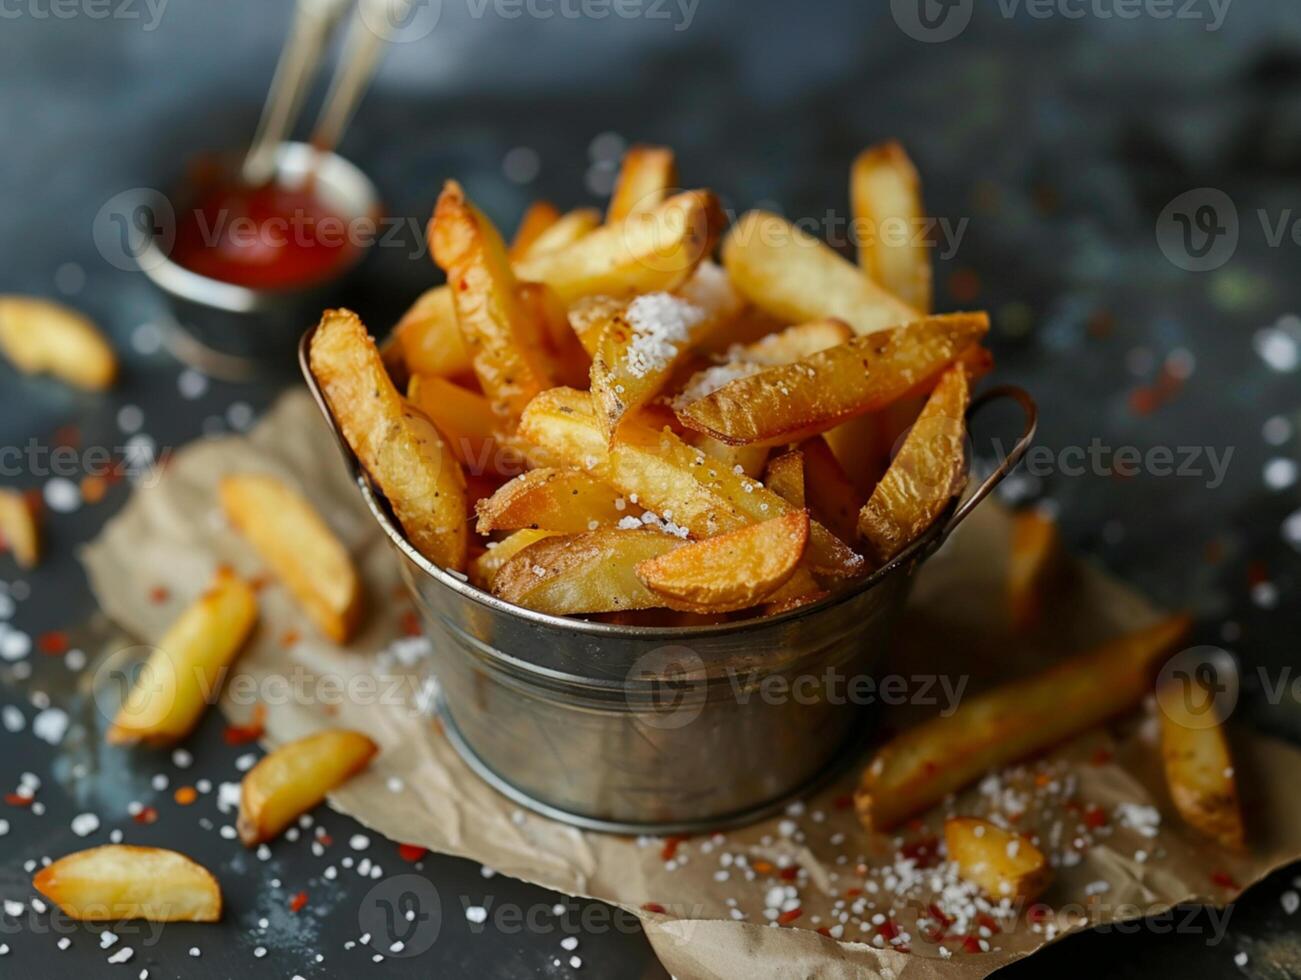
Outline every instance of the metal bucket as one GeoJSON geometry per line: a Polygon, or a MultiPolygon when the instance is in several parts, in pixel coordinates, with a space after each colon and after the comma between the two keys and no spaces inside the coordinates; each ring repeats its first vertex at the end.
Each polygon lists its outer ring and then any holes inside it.
{"type": "Polygon", "coordinates": [[[447,735],[468,765],[495,788],[524,807],[579,827],[621,833],[695,833],[746,823],[770,814],[835,774],[869,730],[862,700],[842,696],[849,679],[868,677],[887,649],[892,626],[907,598],[917,568],[1022,458],[1035,432],[1036,409],[1028,393],[1010,386],[995,388],[974,400],[967,417],[999,398],[1014,399],[1024,411],[1025,427],[1009,456],[968,497],[952,505],[919,540],[873,574],[819,602],[781,615],[723,625],[675,628],[618,626],[553,616],[508,604],[427,560],[410,545],[342,437],[308,367],[307,354],[314,327],[302,340],[299,357],[305,378],[335,435],[369,510],[402,558],[403,574],[433,645],[439,711],[447,735]]]}

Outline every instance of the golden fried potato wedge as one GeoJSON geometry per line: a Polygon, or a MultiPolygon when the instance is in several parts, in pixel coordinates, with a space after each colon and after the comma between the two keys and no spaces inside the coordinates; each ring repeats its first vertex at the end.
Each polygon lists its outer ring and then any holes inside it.
{"type": "Polygon", "coordinates": [[[554,536],[554,532],[531,529],[522,529],[511,534],[502,540],[489,543],[487,549],[470,564],[470,578],[473,584],[480,588],[491,590],[497,571],[520,551],[542,539],[554,536]]]}
{"type": "Polygon", "coordinates": [[[456,458],[441,439],[433,423],[406,403],[388,377],[374,344],[357,315],[348,310],[325,311],[312,342],[309,354],[310,368],[345,439],[386,498],[415,549],[437,565],[462,571],[467,553],[465,477],[456,458]]]}
{"type": "Polygon", "coordinates": [[[506,600],[534,610],[557,615],[589,614],[653,608],[666,605],[666,599],[649,590],[637,577],[636,568],[643,562],[686,544],[681,538],[651,529],[629,530],[607,528],[579,535],[549,537],[523,549],[499,568],[493,583],[493,593],[506,600]]]}
{"type": "Polygon", "coordinates": [[[549,375],[556,385],[581,387],[587,385],[591,364],[591,357],[575,332],[569,320],[568,312],[553,290],[544,283],[524,282],[517,287],[517,294],[524,309],[526,320],[531,321],[531,335],[537,337],[544,349],[549,375]]]}
{"type": "Polygon", "coordinates": [[[553,204],[544,200],[534,201],[526,210],[509,247],[509,258],[513,262],[527,255],[537,239],[560,219],[561,213],[553,204]]]}
{"type": "Polygon", "coordinates": [[[604,295],[627,297],[635,293],[671,291],[684,284],[702,259],[709,255],[725,220],[716,196],[707,191],[689,191],[670,198],[651,211],[633,215],[621,223],[598,228],[567,247],[530,256],[515,267],[520,279],[548,283],[567,306],[583,296],[604,295]]]}
{"type": "Polygon", "coordinates": [[[0,551],[10,550],[19,566],[26,569],[34,568],[39,561],[41,552],[40,513],[24,493],[13,490],[0,488],[0,551]]]}
{"type": "Polygon", "coordinates": [[[953,497],[962,491],[966,475],[965,413],[969,398],[966,374],[961,365],[955,365],[942,376],[899,451],[858,516],[858,532],[881,563],[890,560],[933,524],[953,497]]]}
{"type": "Polygon", "coordinates": [[[117,378],[118,362],[115,353],[96,325],[83,315],[61,304],[40,298],[14,295],[0,295],[0,349],[21,372],[29,374],[46,374],[83,389],[100,390],[109,388],[117,378]]]}
{"type": "Polygon", "coordinates": [[[627,300],[601,294],[579,298],[568,309],[568,319],[572,329],[590,356],[595,354],[605,327],[610,319],[626,308],[627,300]]]}
{"type": "Polygon", "coordinates": [[[237,828],[241,841],[249,847],[275,838],[301,815],[319,805],[329,793],[366,768],[379,747],[365,735],[345,728],[321,731],[278,747],[258,762],[243,778],[237,828]]]}
{"type": "Polygon", "coordinates": [[[444,378],[428,375],[414,374],[408,383],[407,400],[427,416],[435,425],[450,451],[469,474],[492,474],[509,477],[519,474],[520,461],[516,454],[504,452],[500,434],[495,424],[497,419],[487,398],[444,378]]]}
{"type": "Polygon", "coordinates": [[[394,342],[409,373],[443,377],[457,377],[470,374],[473,369],[470,354],[464,343],[457,323],[452,291],[446,286],[439,286],[423,293],[394,328],[394,342]]]}
{"type": "Polygon", "coordinates": [[[477,502],[478,532],[485,535],[497,530],[537,529],[566,534],[579,534],[617,523],[629,514],[626,503],[613,488],[582,471],[542,468],[532,470],[501,486],[491,497],[477,502]]]}
{"type": "Polygon", "coordinates": [[[157,643],[119,709],[105,737],[110,744],[131,744],[141,742],[156,746],[170,745],[189,734],[218,694],[224,672],[242,648],[257,619],[257,602],[252,588],[228,569],[219,570],[211,588],[182,613],[157,643]]]}
{"type": "Polygon", "coordinates": [[[807,511],[799,510],[728,533],[688,544],[639,564],[636,568],[637,577],[655,593],[677,602],[717,612],[733,611],[752,607],[776,591],[789,580],[798,568],[808,541],[809,521],[807,511]]]}
{"type": "Polygon", "coordinates": [[[944,822],[944,835],[949,859],[957,864],[960,876],[978,886],[990,899],[997,900],[1008,899],[1015,902],[1031,902],[1045,890],[1051,879],[1051,869],[1045,856],[1028,837],[1006,830],[987,820],[969,817],[951,817],[944,822]]]}
{"type": "Polygon", "coordinates": [[[818,436],[801,443],[805,472],[805,497],[811,514],[845,543],[857,543],[857,526],[861,500],[857,490],[840,465],[823,437],[818,436]]]}
{"type": "Polygon", "coordinates": [[[1234,767],[1222,721],[1215,713],[1214,695],[1199,678],[1168,681],[1157,691],[1162,738],[1162,753],[1167,786],[1173,803],[1185,822],[1202,834],[1230,850],[1243,851],[1245,836],[1234,767]],[[1186,689],[1187,682],[1194,685],[1193,689],[1186,689]]]}
{"type": "Polygon", "coordinates": [[[830,318],[844,320],[860,336],[918,320],[919,312],[874,282],[824,244],[778,215],[754,210],[742,216],[729,232],[723,246],[723,262],[735,286],[755,305],[788,324],[830,318]]]}
{"type": "Polygon", "coordinates": [[[690,445],[702,451],[719,465],[753,479],[758,479],[764,471],[770,452],[769,447],[739,446],[732,446],[700,433],[686,433],[685,438],[690,445]]]}
{"type": "Polygon", "coordinates": [[[600,226],[602,221],[600,212],[594,208],[578,208],[561,215],[555,222],[538,236],[524,253],[518,256],[512,255],[512,261],[524,262],[530,259],[550,253],[559,252],[571,246],[600,226]]]}
{"type": "Polygon", "coordinates": [[[219,484],[219,497],[228,520],[234,525],[308,613],[324,635],[337,643],[347,643],[362,618],[362,589],[359,575],[346,549],[308,500],[275,476],[240,474],[224,477],[219,484]]]}
{"type": "Polygon", "coordinates": [[[69,854],[36,872],[32,886],[74,921],[102,921],[140,919],[157,922],[218,922],[222,913],[222,894],[216,878],[206,869],[181,853],[160,848],[123,845],[106,845],[69,854]]]}
{"type": "Polygon", "coordinates": [[[851,205],[859,242],[859,263],[864,272],[877,284],[923,314],[930,313],[932,301],[932,275],[929,251],[925,238],[925,215],[920,192],[920,180],[913,164],[900,144],[892,140],[869,147],[854,162],[851,173],[851,205]]]}
{"type": "Polygon", "coordinates": [[[764,482],[767,487],[795,507],[804,508],[806,499],[804,454],[798,449],[792,449],[768,461],[764,482]]]}
{"type": "Polygon", "coordinates": [[[1191,619],[1181,615],[1168,618],[1151,627],[1131,633],[1087,653],[1073,657],[1037,675],[1007,683],[975,697],[967,697],[951,715],[936,717],[900,734],[878,749],[863,773],[854,797],[857,814],[868,831],[886,831],[992,771],[1034,754],[1135,707],[1147,693],[1157,662],[1187,633],[1191,619]]]}
{"type": "Polygon", "coordinates": [[[899,328],[856,338],[842,345],[821,351],[795,363],[734,380],[679,411],[679,417],[686,426],[732,444],[775,445],[803,439],[826,431],[848,419],[880,408],[937,378],[949,365],[988,331],[988,317],[982,313],[934,316],[899,328]]]}
{"type": "Polygon", "coordinates": [[[480,384],[501,417],[513,420],[536,394],[552,385],[540,337],[530,330],[526,312],[515,289],[517,284],[500,235],[487,218],[467,200],[459,183],[449,180],[442,191],[428,233],[432,254],[449,279],[458,325],[480,384]]]}
{"type": "Polygon", "coordinates": [[[734,358],[747,363],[767,367],[772,367],[790,364],[830,348],[845,344],[853,338],[854,334],[850,327],[841,320],[825,319],[791,326],[734,350],[734,358]]]}
{"type": "Polygon", "coordinates": [[[677,165],[673,151],[665,147],[642,145],[634,145],[628,149],[622,162],[620,174],[607,211],[606,224],[618,224],[633,215],[651,210],[658,206],[678,185],[677,165]]]}
{"type": "Polygon", "coordinates": [[[1060,554],[1060,543],[1056,522],[1050,517],[1033,508],[1013,514],[1008,575],[1008,592],[1011,622],[1015,630],[1025,630],[1034,625],[1040,614],[1043,588],[1060,554]]]}

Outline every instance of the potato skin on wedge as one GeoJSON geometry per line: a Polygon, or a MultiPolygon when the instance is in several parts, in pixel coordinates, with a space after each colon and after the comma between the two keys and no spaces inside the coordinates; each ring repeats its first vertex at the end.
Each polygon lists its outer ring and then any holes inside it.
{"type": "Polygon", "coordinates": [[[1158,690],[1158,714],[1161,725],[1161,748],[1167,787],[1175,807],[1184,821],[1200,833],[1232,851],[1239,852],[1245,850],[1245,832],[1234,768],[1223,724],[1214,713],[1214,695],[1199,680],[1193,680],[1194,690],[1186,691],[1182,683],[1171,680],[1158,690]],[[1188,702],[1206,706],[1202,713],[1195,712],[1188,702]]]}
{"type": "Polygon", "coordinates": [[[320,804],[331,791],[365,768],[378,751],[378,746],[365,734],[343,729],[329,729],[282,745],[260,760],[245,776],[241,784],[241,797],[237,827],[241,841],[249,847],[273,839],[302,814],[320,804]]]}
{"type": "Polygon", "coordinates": [[[989,821],[971,817],[953,817],[944,822],[944,835],[949,858],[957,864],[960,875],[978,886],[990,899],[1029,902],[1041,895],[1052,878],[1050,866],[1044,854],[1026,836],[1003,829],[989,821]]]}
{"type": "Polygon", "coordinates": [[[218,882],[208,870],[178,852],[159,848],[124,845],[107,845],[69,854],[36,872],[32,886],[73,920],[102,921],[137,919],[159,922],[219,922],[222,912],[222,896],[218,882]]]}

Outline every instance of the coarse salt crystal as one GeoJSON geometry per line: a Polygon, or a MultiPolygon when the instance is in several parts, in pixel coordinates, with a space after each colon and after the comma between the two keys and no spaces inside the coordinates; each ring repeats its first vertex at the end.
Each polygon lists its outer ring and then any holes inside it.
{"type": "Polygon", "coordinates": [[[640,295],[629,304],[625,318],[634,331],[625,356],[627,371],[635,377],[641,377],[664,368],[677,356],[681,347],[689,341],[692,329],[706,318],[705,310],[667,292],[640,295]]]}

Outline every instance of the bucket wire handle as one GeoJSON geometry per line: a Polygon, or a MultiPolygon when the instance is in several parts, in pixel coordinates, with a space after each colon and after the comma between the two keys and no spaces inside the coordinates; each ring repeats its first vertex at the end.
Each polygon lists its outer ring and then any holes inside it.
{"type": "Polygon", "coordinates": [[[1021,433],[1011,449],[994,470],[955,510],[941,532],[941,538],[946,538],[1010,473],[1022,459],[1032,443],[1037,429],[1038,411],[1034,399],[1022,388],[1012,385],[999,385],[983,393],[973,400],[966,414],[969,432],[971,422],[982,409],[995,402],[1010,398],[1020,406],[1024,415],[1024,423],[1021,433]]]}

